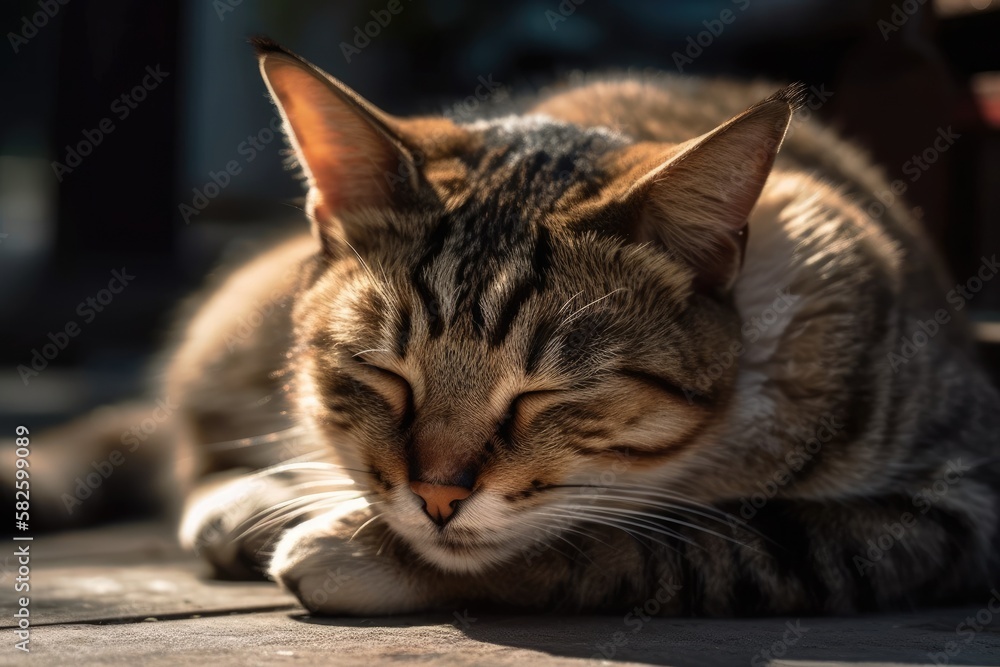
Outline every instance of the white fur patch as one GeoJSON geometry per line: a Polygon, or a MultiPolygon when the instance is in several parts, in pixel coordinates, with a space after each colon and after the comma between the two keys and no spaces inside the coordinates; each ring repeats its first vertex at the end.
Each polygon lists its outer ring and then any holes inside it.
{"type": "Polygon", "coordinates": [[[813,215],[815,206],[808,193],[802,191],[800,181],[772,174],[749,220],[749,237],[742,271],[734,287],[734,301],[741,320],[744,350],[738,361],[740,369],[736,382],[736,393],[733,416],[739,430],[744,423],[773,419],[774,405],[762,388],[770,377],[768,366],[781,340],[803,306],[805,296],[795,291],[806,258],[796,252],[799,243],[793,231],[801,217],[813,215]]]}

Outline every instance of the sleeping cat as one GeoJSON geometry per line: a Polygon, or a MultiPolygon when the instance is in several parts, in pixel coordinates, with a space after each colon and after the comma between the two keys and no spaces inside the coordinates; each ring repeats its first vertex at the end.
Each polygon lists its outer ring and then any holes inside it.
{"type": "Polygon", "coordinates": [[[794,116],[802,90],[677,78],[584,79],[471,120],[392,117],[308,62],[269,40],[257,39],[260,67],[306,181],[312,234],[292,237],[232,273],[200,304],[171,360],[165,393],[177,401],[183,474],[191,483],[181,536],[227,578],[269,574],[315,613],[388,615],[481,601],[527,609],[615,611],[656,599],[659,614],[842,613],[983,598],[997,579],[1000,400],[976,361],[968,332],[954,314],[912,355],[900,348],[947,307],[948,278],[916,222],[897,204],[875,219],[865,209],[888,184],[862,156],[816,123],[794,116]]]}

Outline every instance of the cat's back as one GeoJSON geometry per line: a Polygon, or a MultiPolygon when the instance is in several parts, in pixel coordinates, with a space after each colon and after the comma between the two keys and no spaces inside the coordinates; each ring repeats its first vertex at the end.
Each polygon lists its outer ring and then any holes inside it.
{"type": "Polygon", "coordinates": [[[679,143],[710,131],[776,90],[780,87],[770,83],[739,83],[732,81],[670,76],[661,74],[641,76],[577,76],[543,93],[529,111],[585,126],[603,126],[622,132],[639,141],[658,141],[679,143]]]}

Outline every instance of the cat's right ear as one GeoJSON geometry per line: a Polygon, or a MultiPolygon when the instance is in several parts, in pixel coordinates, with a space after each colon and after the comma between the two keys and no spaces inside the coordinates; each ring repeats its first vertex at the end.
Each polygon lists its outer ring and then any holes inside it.
{"type": "Polygon", "coordinates": [[[634,207],[631,225],[625,235],[632,241],[652,244],[688,263],[694,271],[696,286],[706,289],[727,291],[734,283],[742,264],[748,233],[748,220],[772,168],[795,109],[800,103],[801,87],[793,85],[775,93],[701,137],[670,148],[661,154],[653,149],[650,164],[644,166],[644,158],[653,144],[637,144],[631,151],[637,152],[639,177],[633,179],[634,172],[628,172],[628,189],[621,199],[634,207]]]}
{"type": "Polygon", "coordinates": [[[251,42],[256,50],[262,75],[283,119],[286,133],[295,151],[308,183],[307,213],[314,222],[314,229],[327,252],[351,239],[352,234],[341,225],[340,214],[353,209],[404,206],[419,194],[421,186],[415,150],[406,144],[395,127],[399,122],[364,99],[344,84],[302,58],[267,38],[254,38],[251,42]]]}

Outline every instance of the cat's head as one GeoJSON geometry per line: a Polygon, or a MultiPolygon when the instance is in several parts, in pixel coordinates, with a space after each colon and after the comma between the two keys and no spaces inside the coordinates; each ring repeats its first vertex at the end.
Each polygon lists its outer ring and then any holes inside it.
{"type": "Polygon", "coordinates": [[[742,262],[747,217],[762,189],[788,124],[792,106],[786,94],[768,98],[715,130],[681,145],[634,141],[607,129],[589,129],[530,113],[462,124],[442,118],[394,119],[312,65],[270,42],[259,41],[260,65],[309,185],[308,209],[317,239],[316,277],[295,306],[297,406],[378,505],[383,521],[426,561],[450,570],[477,571],[551,538],[573,523],[573,508],[595,480],[612,488],[681,472],[726,411],[736,370],[711,364],[738,336],[738,321],[727,294],[742,262]]]}

